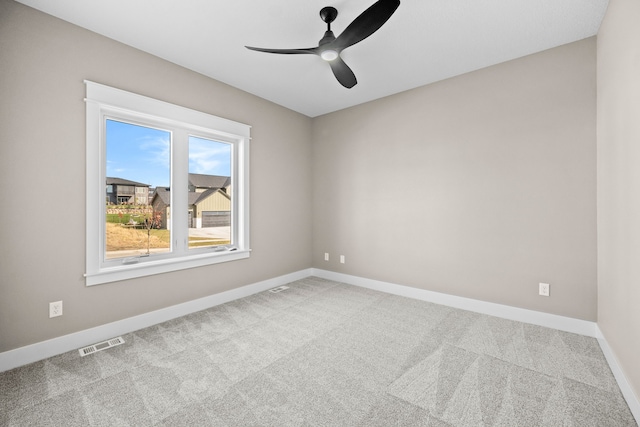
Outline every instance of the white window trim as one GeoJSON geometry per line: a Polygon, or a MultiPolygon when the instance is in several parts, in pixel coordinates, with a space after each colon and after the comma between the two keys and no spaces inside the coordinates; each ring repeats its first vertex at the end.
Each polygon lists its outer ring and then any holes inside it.
{"type": "MultiPolygon", "coordinates": [[[[250,126],[158,100],[85,80],[86,90],[86,280],[87,286],[100,284],[242,259],[250,257],[249,220],[249,158],[250,126]],[[105,243],[105,207],[104,192],[106,175],[106,142],[104,138],[105,117],[113,116],[135,118],[147,123],[154,123],[178,128],[232,143],[235,151],[232,168],[234,191],[232,211],[234,250],[217,251],[213,248],[189,249],[187,240],[179,242],[172,234],[172,253],[167,256],[149,257],[136,259],[135,263],[114,265],[111,261],[106,266],[104,261],[105,243]]],[[[172,179],[177,178],[171,185],[185,187],[188,172],[187,159],[178,159],[172,158],[172,179]]],[[[172,224],[187,224],[186,209],[172,209],[172,224]]],[[[179,200],[172,200],[172,206],[182,206],[179,200]]]]}

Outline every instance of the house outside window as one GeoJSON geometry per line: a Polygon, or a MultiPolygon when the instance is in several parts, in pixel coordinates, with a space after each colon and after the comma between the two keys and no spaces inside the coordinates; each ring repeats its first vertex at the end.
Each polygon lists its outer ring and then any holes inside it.
{"type": "MultiPolygon", "coordinates": [[[[106,191],[109,203],[116,204],[147,204],[148,202],[149,184],[141,183],[118,177],[114,177],[106,176],[106,191]]],[[[113,121],[107,121],[107,133],[109,133],[110,125],[113,121]]],[[[109,174],[110,167],[107,165],[107,174],[109,174]]],[[[107,157],[109,157],[109,151],[107,151],[107,157]]],[[[109,165],[109,158],[107,158],[107,162],[109,165]]]]}
{"type": "Polygon", "coordinates": [[[249,199],[248,178],[250,127],[246,125],[106,86],[87,81],[87,258],[87,285],[91,285],[240,259],[249,257],[249,199]]]}
{"type": "MultiPolygon", "coordinates": [[[[231,185],[231,176],[212,175],[189,173],[189,186],[187,204],[188,217],[187,224],[189,231],[189,248],[199,248],[209,246],[227,245],[232,243],[232,210],[233,202],[230,189],[231,185]]],[[[160,212],[162,228],[170,228],[170,223],[165,219],[170,215],[171,189],[166,187],[158,187],[150,204],[156,212],[160,212]]],[[[225,168],[220,170],[225,173],[225,168]]]]}

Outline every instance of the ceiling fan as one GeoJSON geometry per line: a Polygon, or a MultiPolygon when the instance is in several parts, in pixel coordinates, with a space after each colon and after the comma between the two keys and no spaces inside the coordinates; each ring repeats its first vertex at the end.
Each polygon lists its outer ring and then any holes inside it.
{"type": "Polygon", "coordinates": [[[379,0],[360,15],[336,38],[331,30],[331,23],[336,19],[338,12],[334,7],[324,7],[320,12],[321,19],[327,24],[327,30],[317,47],[296,49],[275,49],[244,46],[248,49],[261,52],[281,54],[313,54],[318,55],[323,59],[328,62],[337,80],[346,88],[351,88],[357,84],[356,76],[340,56],[341,51],[367,38],[379,29],[393,14],[400,4],[400,0],[379,0]]]}

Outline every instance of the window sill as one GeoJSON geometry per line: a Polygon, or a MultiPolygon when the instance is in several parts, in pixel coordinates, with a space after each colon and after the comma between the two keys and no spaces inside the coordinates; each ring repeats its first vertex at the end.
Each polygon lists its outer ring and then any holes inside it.
{"type": "Polygon", "coordinates": [[[153,261],[145,261],[137,264],[123,265],[115,267],[102,268],[97,272],[85,274],[86,282],[86,286],[90,286],[125,280],[170,272],[197,267],[215,264],[249,258],[251,250],[238,250],[229,252],[210,254],[212,253],[185,256],[177,258],[157,260],[153,261]]]}

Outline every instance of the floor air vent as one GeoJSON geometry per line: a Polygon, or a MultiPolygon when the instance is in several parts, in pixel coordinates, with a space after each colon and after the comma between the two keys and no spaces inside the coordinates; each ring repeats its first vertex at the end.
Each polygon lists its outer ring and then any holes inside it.
{"type": "Polygon", "coordinates": [[[280,286],[269,290],[269,292],[276,293],[282,292],[283,291],[289,289],[289,287],[287,286],[280,286]]]}
{"type": "Polygon", "coordinates": [[[118,337],[109,340],[92,345],[79,349],[80,356],[85,356],[103,350],[122,344],[125,342],[122,337],[118,337]]]}

